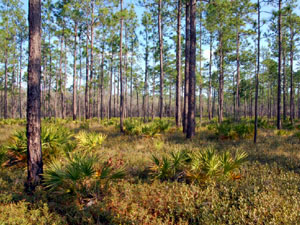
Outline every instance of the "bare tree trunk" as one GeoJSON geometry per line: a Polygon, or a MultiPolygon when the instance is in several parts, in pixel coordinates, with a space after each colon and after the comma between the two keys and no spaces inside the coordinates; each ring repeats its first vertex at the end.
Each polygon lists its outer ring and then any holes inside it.
{"type": "Polygon", "coordinates": [[[208,117],[210,121],[212,118],[212,112],[211,99],[212,83],[212,54],[213,36],[211,31],[210,34],[210,48],[209,65],[209,82],[208,99],[208,117]]]}
{"type": "Polygon", "coordinates": [[[8,96],[7,91],[8,93],[8,86],[7,88],[8,82],[8,71],[7,67],[8,61],[8,53],[6,48],[5,50],[5,67],[4,65],[5,69],[5,78],[4,95],[4,119],[7,119],[8,117],[8,96]]]}
{"type": "Polygon", "coordinates": [[[177,13],[177,43],[176,62],[177,71],[176,88],[176,112],[175,114],[176,126],[179,127],[181,122],[181,86],[182,82],[181,69],[181,4],[182,6],[181,0],[178,0],[177,13]]]}
{"type": "Polygon", "coordinates": [[[219,83],[219,91],[218,95],[219,99],[219,110],[218,121],[220,124],[223,120],[223,110],[224,94],[223,90],[224,82],[224,63],[223,46],[223,40],[222,33],[220,33],[219,36],[220,40],[219,41],[219,46],[220,62],[220,66],[219,83]]]}
{"type": "MultiPolygon", "coordinates": [[[[87,32],[86,43],[86,79],[85,96],[85,118],[88,119],[90,118],[89,107],[89,91],[90,87],[89,82],[90,84],[89,77],[89,49],[88,47],[89,43],[89,39],[88,34],[87,32]]],[[[87,31],[88,33],[88,29],[87,27],[87,31]]]]}
{"type": "Polygon", "coordinates": [[[26,190],[29,192],[33,191],[37,185],[41,182],[41,175],[43,172],[42,151],[41,146],[40,131],[41,133],[41,114],[40,110],[41,106],[40,97],[40,90],[41,68],[41,0],[29,0],[29,50],[28,73],[27,105],[27,169],[28,175],[26,185],[26,190]]]}
{"type": "Polygon", "coordinates": [[[90,69],[90,73],[89,90],[89,118],[92,118],[93,116],[93,99],[92,97],[93,83],[94,61],[94,50],[93,52],[94,44],[94,1],[92,0],[91,3],[91,9],[92,7],[91,15],[92,19],[91,24],[91,47],[90,45],[91,52],[90,69]]]}
{"type": "Polygon", "coordinates": [[[195,134],[195,88],[196,80],[195,76],[196,64],[196,0],[190,0],[190,48],[189,69],[189,80],[188,111],[188,117],[187,134],[187,138],[192,138],[195,134]]]}
{"type": "Polygon", "coordinates": [[[216,100],[215,102],[216,98],[216,91],[217,90],[213,89],[213,99],[212,112],[212,118],[214,118],[215,114],[215,104],[216,100]]]}
{"type": "Polygon", "coordinates": [[[109,106],[108,111],[109,111],[108,115],[109,113],[109,120],[112,116],[112,93],[113,77],[113,48],[112,46],[111,58],[110,79],[109,95],[109,103],[108,101],[109,106]]]}
{"type": "Polygon", "coordinates": [[[102,54],[101,69],[101,78],[100,85],[101,98],[100,100],[101,102],[100,107],[101,105],[100,109],[101,111],[100,113],[101,119],[102,121],[104,117],[103,112],[104,107],[103,100],[103,93],[104,89],[103,91],[104,87],[103,89],[104,83],[104,42],[103,40],[102,49],[102,54]]]}
{"type": "Polygon", "coordinates": [[[20,47],[20,63],[19,61],[20,65],[19,78],[19,117],[21,118],[23,117],[22,112],[22,64],[23,48],[23,39],[21,36],[20,47]]]}
{"type": "Polygon", "coordinates": [[[155,76],[153,73],[153,82],[152,87],[153,85],[152,90],[152,105],[151,110],[152,120],[153,120],[155,115],[154,114],[154,107],[155,93],[155,76]]]}
{"type": "Polygon", "coordinates": [[[73,58],[74,56],[73,74],[73,120],[76,120],[77,118],[77,87],[76,82],[77,77],[76,72],[76,59],[77,43],[77,22],[75,22],[75,27],[74,34],[75,32],[74,41],[74,53],[73,58]]]}
{"type": "Polygon", "coordinates": [[[240,96],[239,92],[240,80],[240,47],[240,36],[239,29],[237,26],[236,37],[237,38],[236,45],[236,52],[237,70],[236,87],[236,98],[235,107],[236,109],[234,113],[235,115],[235,119],[239,119],[240,107],[240,96]]]}
{"type": "Polygon", "coordinates": [[[277,129],[281,129],[281,65],[282,47],[282,38],[281,27],[282,17],[281,6],[282,0],[279,0],[279,5],[278,3],[279,8],[278,25],[278,47],[279,45],[278,52],[278,85],[277,102],[277,129]]]}
{"type": "Polygon", "coordinates": [[[162,17],[161,13],[162,9],[162,2],[163,1],[159,0],[158,13],[158,26],[159,40],[160,58],[160,115],[159,115],[161,119],[163,116],[163,108],[164,106],[163,99],[164,79],[163,61],[163,46],[162,29],[162,17]]]}
{"type": "Polygon", "coordinates": [[[286,74],[286,54],[284,49],[283,54],[283,120],[285,121],[287,117],[287,103],[286,105],[287,98],[286,85],[287,87],[286,74]]]}
{"type": "MultiPolygon", "coordinates": [[[[122,54],[122,46],[123,28],[123,18],[121,15],[121,19],[120,21],[121,25],[120,32],[120,80],[121,88],[120,86],[121,91],[120,102],[120,130],[123,134],[124,130],[123,124],[124,116],[124,101],[123,84],[123,76],[122,72],[123,67],[122,60],[123,55],[122,54]]],[[[123,13],[123,0],[120,0],[121,13],[122,11],[123,13]]]]}
{"type": "Polygon", "coordinates": [[[63,52],[63,41],[64,39],[62,35],[61,38],[60,53],[59,70],[60,88],[60,92],[61,108],[61,117],[64,118],[64,100],[63,85],[62,68],[63,52]]]}
{"type": "Polygon", "coordinates": [[[200,78],[199,83],[199,112],[200,126],[202,123],[202,115],[203,117],[202,112],[202,9],[200,12],[200,44],[199,49],[200,47],[199,51],[200,50],[199,52],[200,56],[200,63],[199,74],[200,78]]]}
{"type": "MultiPolygon", "coordinates": [[[[78,105],[77,103],[78,107],[78,115],[80,120],[82,116],[81,113],[80,94],[81,85],[82,75],[82,51],[80,46],[80,75],[79,82],[79,86],[78,91],[79,89],[78,99],[77,97],[78,101],[78,105]]],[[[81,39],[82,38],[79,38],[79,42],[81,39]]]]}
{"type": "Polygon", "coordinates": [[[259,82],[260,64],[260,40],[261,36],[260,25],[260,0],[258,0],[257,4],[258,10],[258,24],[257,22],[258,29],[258,33],[257,58],[257,63],[256,76],[255,81],[256,79],[255,90],[255,120],[254,137],[254,143],[258,142],[257,141],[258,125],[258,100],[259,82]]]}
{"type": "Polygon", "coordinates": [[[145,29],[146,37],[146,44],[145,61],[145,78],[144,89],[143,104],[143,108],[144,122],[146,122],[146,120],[148,120],[148,112],[149,108],[148,107],[147,108],[149,99],[148,88],[148,63],[149,53],[148,36],[148,28],[145,29]],[[147,119],[146,118],[147,116],[147,119]]]}
{"type": "Polygon", "coordinates": [[[185,133],[187,132],[188,118],[188,103],[189,83],[189,65],[190,59],[189,61],[190,55],[190,5],[189,1],[186,1],[186,33],[185,52],[185,82],[184,99],[183,118],[183,132],[185,133]]]}
{"type": "Polygon", "coordinates": [[[294,94],[293,79],[294,78],[293,73],[293,69],[294,51],[294,34],[293,25],[291,25],[290,30],[290,65],[290,100],[290,120],[293,125],[294,121],[295,115],[294,98],[294,94]]]}

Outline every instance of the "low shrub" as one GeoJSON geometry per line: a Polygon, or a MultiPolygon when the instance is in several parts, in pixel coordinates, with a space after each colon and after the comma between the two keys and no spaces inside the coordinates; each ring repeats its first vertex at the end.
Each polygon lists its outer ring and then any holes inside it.
{"type": "Polygon", "coordinates": [[[214,124],[210,125],[208,129],[211,130],[213,130],[216,136],[221,139],[232,139],[234,140],[239,139],[243,139],[248,138],[252,136],[254,131],[254,126],[253,124],[244,122],[240,123],[231,123],[227,121],[224,122],[219,124],[214,124]]]}
{"type": "MultiPolygon", "coordinates": [[[[43,158],[47,160],[48,159],[65,153],[71,151],[75,148],[75,144],[72,140],[73,135],[70,130],[64,127],[52,125],[47,126],[43,126],[41,132],[41,139],[43,155],[43,158]]],[[[7,150],[13,161],[18,162],[24,162],[26,158],[27,144],[27,138],[25,130],[21,130],[16,132],[11,138],[10,143],[5,147],[7,150]]]]}
{"type": "Polygon", "coordinates": [[[58,161],[58,160],[53,161],[46,169],[43,176],[45,185],[48,191],[52,193],[74,197],[81,205],[86,198],[92,198],[97,197],[98,194],[108,186],[110,181],[122,178],[125,174],[124,169],[120,163],[114,165],[111,159],[101,163],[99,159],[96,155],[82,152],[77,152],[75,153],[71,153],[66,157],[58,161]]]}
{"type": "Polygon", "coordinates": [[[106,138],[106,135],[100,134],[101,133],[92,132],[80,131],[75,137],[78,143],[78,146],[81,148],[91,150],[101,146],[106,138]]]}
{"type": "Polygon", "coordinates": [[[153,177],[162,180],[181,180],[185,179],[186,181],[199,184],[203,184],[210,180],[229,179],[238,179],[240,176],[234,172],[245,162],[247,158],[247,153],[238,151],[232,156],[228,151],[218,155],[212,147],[209,147],[204,150],[194,153],[189,154],[185,151],[181,151],[173,152],[168,155],[165,155],[160,158],[155,156],[152,156],[153,165],[149,168],[151,169],[153,177]]]}
{"type": "Polygon", "coordinates": [[[172,124],[167,120],[155,120],[151,122],[147,123],[142,123],[144,122],[140,119],[129,119],[124,121],[124,129],[126,134],[133,135],[141,135],[152,136],[152,137],[159,133],[163,133],[167,131],[171,126],[172,124]]]}
{"type": "Polygon", "coordinates": [[[221,154],[217,154],[213,148],[209,147],[203,151],[191,154],[191,164],[187,171],[187,175],[188,179],[194,183],[202,184],[210,180],[222,179],[226,179],[230,178],[235,179],[239,178],[239,174],[235,174],[235,171],[245,162],[247,158],[247,154],[245,152],[241,152],[237,151],[233,156],[227,151],[221,154]]]}

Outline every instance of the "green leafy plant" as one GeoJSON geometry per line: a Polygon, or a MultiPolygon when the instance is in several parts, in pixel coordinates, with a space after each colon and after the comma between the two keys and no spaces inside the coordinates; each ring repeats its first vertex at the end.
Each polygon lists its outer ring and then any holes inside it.
{"type": "MultiPolygon", "coordinates": [[[[42,127],[41,133],[41,141],[43,154],[43,158],[46,159],[60,155],[73,150],[75,147],[75,143],[71,140],[73,140],[73,135],[70,130],[64,127],[52,125],[42,127]]],[[[21,130],[16,132],[11,138],[10,143],[5,147],[8,151],[9,155],[17,161],[24,162],[26,158],[27,144],[26,130],[21,130]]]]}
{"type": "Polygon", "coordinates": [[[152,155],[152,160],[153,164],[150,168],[150,169],[154,178],[157,178],[161,180],[173,180],[178,179],[185,166],[189,159],[188,154],[184,151],[175,151],[177,152],[173,152],[168,155],[163,156],[160,158],[156,156],[152,155]]]}
{"type": "Polygon", "coordinates": [[[75,137],[78,142],[78,146],[81,148],[87,149],[90,150],[94,149],[98,147],[101,147],[107,136],[99,133],[93,132],[80,131],[75,137]]]}
{"type": "Polygon", "coordinates": [[[237,179],[240,176],[235,174],[235,171],[245,162],[247,158],[247,154],[244,152],[237,151],[233,157],[228,151],[220,155],[219,156],[211,146],[203,151],[197,153],[191,154],[191,163],[190,168],[187,169],[187,175],[188,179],[195,183],[201,184],[212,179],[229,178],[237,179]]]}
{"type": "Polygon", "coordinates": [[[86,154],[80,151],[81,152],[71,153],[65,158],[59,161],[57,160],[53,161],[50,165],[48,165],[43,175],[45,187],[46,187],[48,191],[53,192],[57,194],[68,195],[76,198],[79,203],[82,203],[85,198],[98,192],[101,191],[101,188],[107,187],[110,181],[123,178],[125,174],[124,168],[119,166],[118,168],[114,167],[111,158],[109,161],[100,163],[98,162],[100,161],[96,155],[92,154],[86,154]]]}

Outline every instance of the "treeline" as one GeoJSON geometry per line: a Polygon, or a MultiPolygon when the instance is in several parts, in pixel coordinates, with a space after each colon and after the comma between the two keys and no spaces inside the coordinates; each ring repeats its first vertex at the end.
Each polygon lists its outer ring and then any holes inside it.
{"type": "MultiPolygon", "coordinates": [[[[196,116],[201,119],[204,115],[211,119],[217,116],[220,123],[224,116],[233,117],[237,120],[242,117],[267,116],[271,118],[277,116],[279,129],[281,120],[300,118],[300,73],[295,66],[298,54],[300,19],[296,12],[297,2],[292,0],[286,1],[259,1],[255,2],[247,0],[231,1],[162,1],[158,0],[129,2],[100,0],[61,0],[57,1],[45,0],[42,4],[41,106],[41,117],[104,118],[119,117],[142,117],[146,120],[150,117],[175,117],[178,126],[182,124],[185,132],[196,116]]],[[[1,0],[1,66],[0,70],[1,106],[0,115],[4,118],[24,117],[26,108],[26,87],[24,83],[27,79],[26,67],[27,63],[28,29],[26,22],[26,14],[20,0],[1,0]]]]}

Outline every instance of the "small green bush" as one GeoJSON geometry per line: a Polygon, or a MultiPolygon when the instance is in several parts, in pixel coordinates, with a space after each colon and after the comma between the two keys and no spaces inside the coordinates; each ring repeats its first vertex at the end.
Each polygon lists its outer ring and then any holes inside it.
{"type": "Polygon", "coordinates": [[[78,142],[78,147],[86,149],[91,150],[101,146],[106,138],[106,135],[100,134],[95,132],[91,132],[81,131],[75,137],[78,142]]]}
{"type": "Polygon", "coordinates": [[[233,156],[227,151],[222,154],[217,154],[212,147],[209,147],[204,150],[194,153],[189,154],[185,151],[181,151],[173,152],[168,155],[165,155],[160,158],[156,156],[152,156],[153,165],[149,168],[151,169],[153,177],[162,180],[180,180],[184,179],[190,182],[200,184],[204,184],[206,181],[213,180],[232,178],[234,179],[240,175],[235,175],[235,171],[245,162],[247,158],[247,154],[244,152],[237,151],[233,156]]]}
{"type": "Polygon", "coordinates": [[[48,191],[63,195],[67,195],[76,198],[81,204],[85,198],[96,194],[109,184],[111,180],[121,179],[125,174],[123,168],[116,168],[115,169],[111,159],[110,161],[100,163],[99,159],[96,155],[90,154],[85,154],[82,152],[78,152],[74,153],[71,153],[65,158],[58,161],[58,160],[53,161],[46,169],[43,176],[45,185],[48,191]]]}
{"type": "MultiPolygon", "coordinates": [[[[63,154],[72,150],[75,148],[75,143],[72,141],[73,135],[70,130],[61,126],[49,125],[47,126],[43,126],[41,132],[41,139],[43,155],[43,159],[48,159],[63,154]]],[[[9,153],[18,161],[25,161],[26,157],[27,145],[27,138],[25,130],[21,130],[16,132],[11,138],[10,143],[6,147],[9,153]]]]}
{"type": "Polygon", "coordinates": [[[213,130],[214,131],[216,136],[221,139],[243,139],[248,138],[252,136],[254,131],[254,125],[250,123],[243,122],[239,123],[233,123],[226,121],[222,122],[224,123],[217,124],[213,124],[209,126],[209,130],[213,130]]]}

